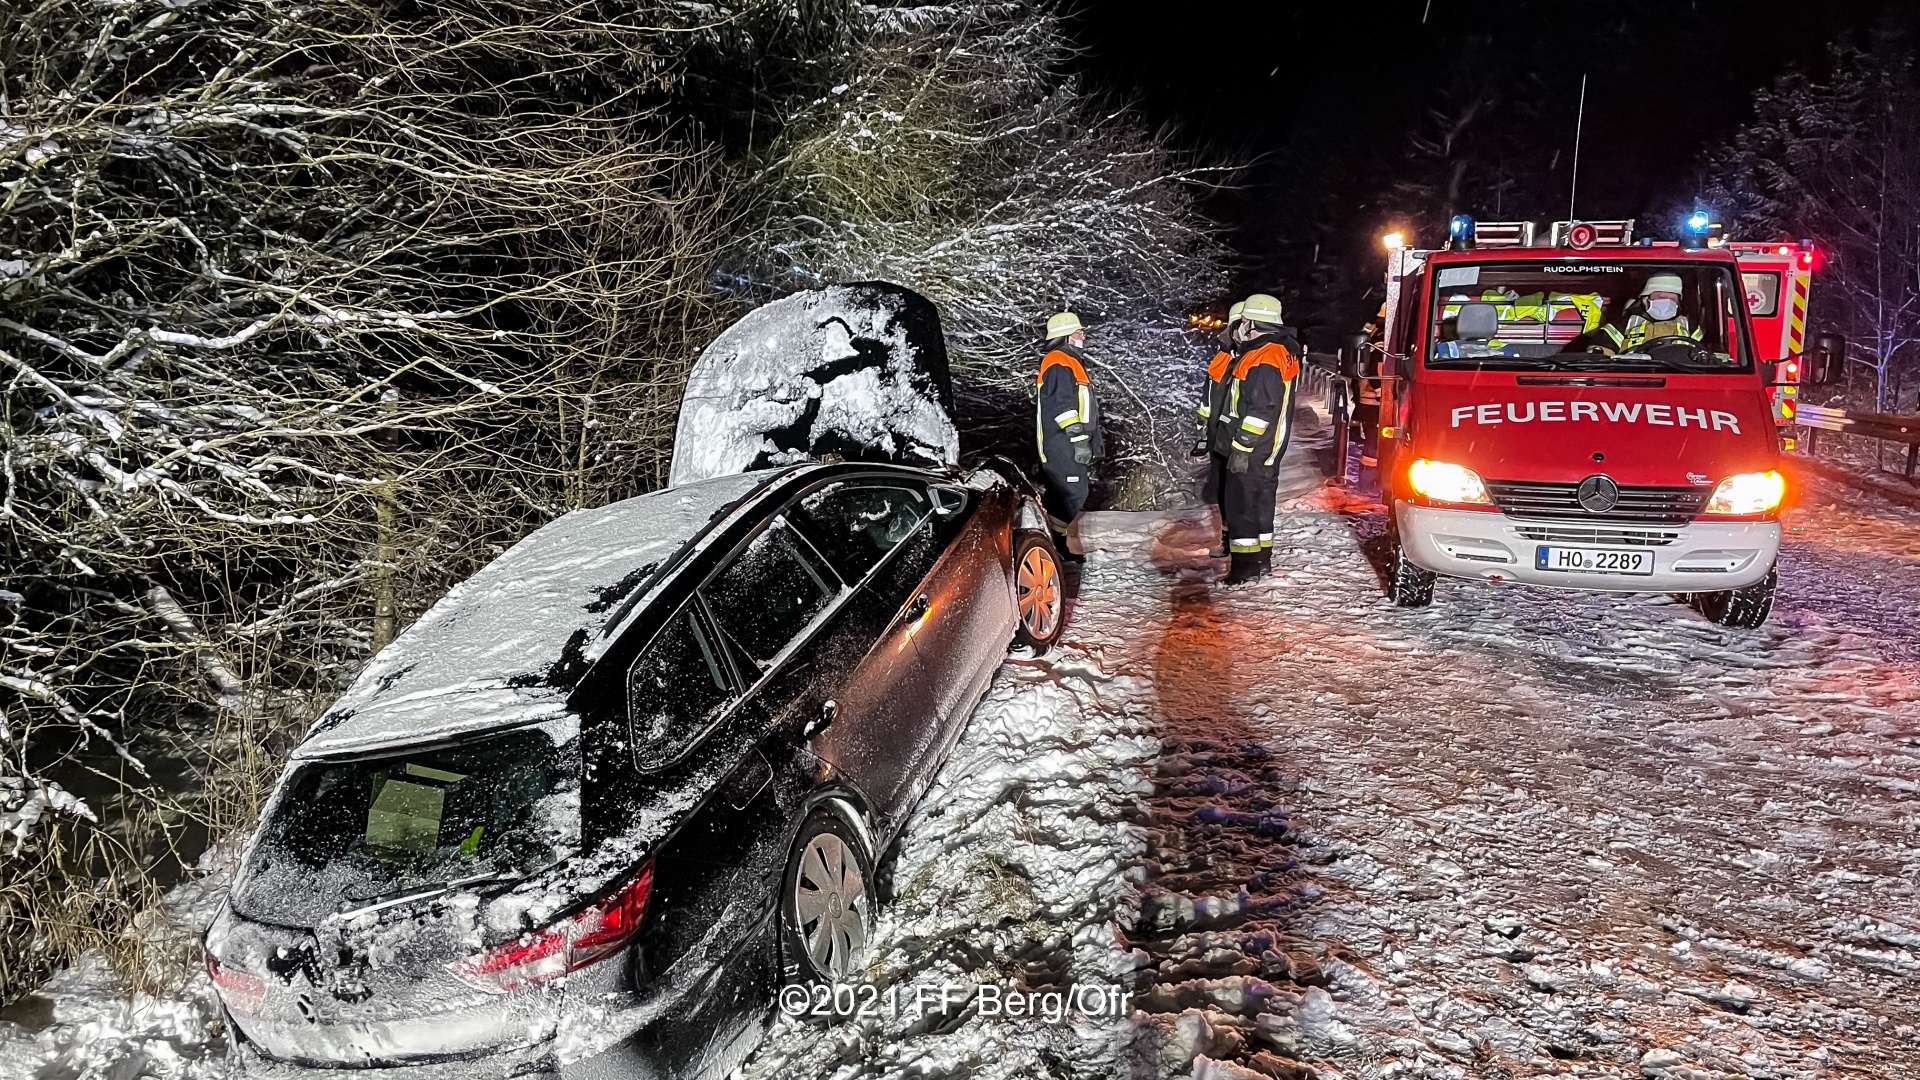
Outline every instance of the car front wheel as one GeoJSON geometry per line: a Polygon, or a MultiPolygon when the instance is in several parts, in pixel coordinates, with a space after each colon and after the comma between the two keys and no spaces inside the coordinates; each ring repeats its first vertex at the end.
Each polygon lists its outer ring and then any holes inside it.
{"type": "Polygon", "coordinates": [[[1016,532],[1013,548],[1015,587],[1019,621],[1014,642],[1026,647],[1036,655],[1043,654],[1058,641],[1063,631],[1065,588],[1058,555],[1050,536],[1038,531],[1016,532]]]}
{"type": "Polygon", "coordinates": [[[806,818],[795,841],[783,881],[781,911],[781,951],[783,982],[790,984],[828,985],[846,983],[864,970],[874,918],[873,869],[868,852],[845,820],[830,810],[816,809],[806,818]]]}

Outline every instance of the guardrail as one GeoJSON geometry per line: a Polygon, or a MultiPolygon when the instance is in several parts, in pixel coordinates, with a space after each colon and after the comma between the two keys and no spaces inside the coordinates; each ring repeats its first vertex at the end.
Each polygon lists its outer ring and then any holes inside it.
{"type": "Polygon", "coordinates": [[[1806,450],[1809,457],[1816,452],[1819,432],[1828,431],[1899,443],[1909,446],[1903,475],[1911,481],[1920,463],[1920,417],[1873,413],[1851,413],[1845,410],[1802,404],[1796,410],[1794,422],[1809,429],[1806,450]]]}

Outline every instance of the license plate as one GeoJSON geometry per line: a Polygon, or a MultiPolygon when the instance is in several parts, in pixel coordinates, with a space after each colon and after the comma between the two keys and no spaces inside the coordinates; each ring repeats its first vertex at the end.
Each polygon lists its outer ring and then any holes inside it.
{"type": "Polygon", "coordinates": [[[1576,547],[1549,545],[1539,545],[1536,550],[1536,569],[1575,573],[1639,575],[1651,575],[1654,570],[1653,552],[1644,550],[1576,547]]]}

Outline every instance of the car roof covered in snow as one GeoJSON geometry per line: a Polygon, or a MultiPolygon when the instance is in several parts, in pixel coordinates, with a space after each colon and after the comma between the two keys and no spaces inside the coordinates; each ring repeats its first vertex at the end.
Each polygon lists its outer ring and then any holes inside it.
{"type": "Polygon", "coordinates": [[[595,509],[575,510],[537,530],[447,594],[368,664],[344,695],[319,720],[292,756],[310,758],[371,751],[391,746],[454,738],[469,733],[551,718],[563,712],[569,687],[548,678],[576,635],[591,636],[620,612],[621,601],[636,591],[692,537],[735,504],[785,473],[766,471],[717,478],[655,492],[595,509]]]}

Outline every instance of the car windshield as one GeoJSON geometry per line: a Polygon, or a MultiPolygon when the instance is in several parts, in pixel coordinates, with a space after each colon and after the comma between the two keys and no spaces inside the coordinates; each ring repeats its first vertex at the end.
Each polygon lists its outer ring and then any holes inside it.
{"type": "Polygon", "coordinates": [[[322,761],[296,765],[264,823],[233,896],[234,908],[247,917],[289,925],[312,926],[329,915],[407,896],[481,881],[518,880],[579,848],[579,750],[577,723],[557,722],[509,731],[471,742],[344,761],[322,761]]]}
{"type": "Polygon", "coordinates": [[[1494,370],[1669,371],[1719,373],[1752,371],[1740,319],[1748,304],[1745,287],[1725,265],[1592,259],[1435,266],[1428,367],[1494,370]]]}

